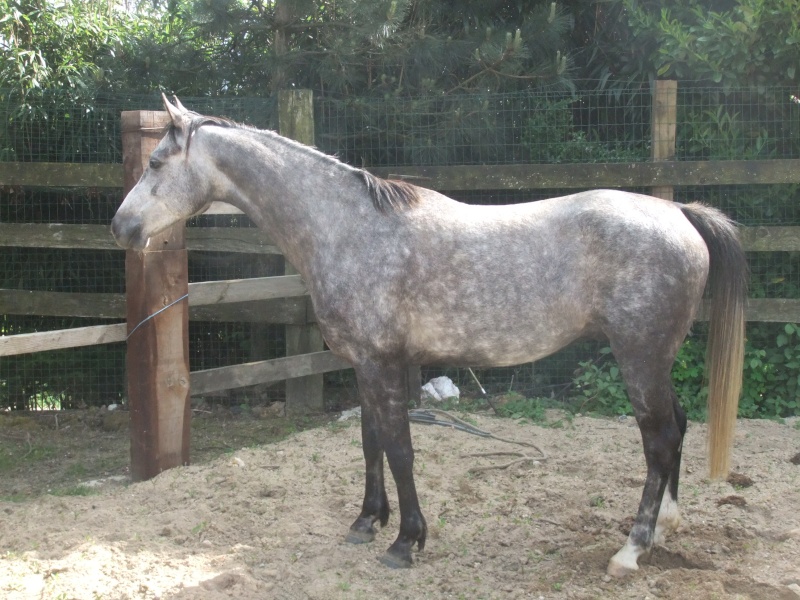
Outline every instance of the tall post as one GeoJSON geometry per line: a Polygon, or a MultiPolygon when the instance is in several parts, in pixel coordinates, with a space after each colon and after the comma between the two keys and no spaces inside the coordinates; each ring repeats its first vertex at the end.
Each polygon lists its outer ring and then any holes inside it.
{"type": "MultiPolygon", "coordinates": [[[[188,292],[188,260],[185,242],[185,225],[181,223],[152,238],[146,252],[126,251],[126,291],[128,335],[126,359],[130,416],[131,456],[131,476],[134,481],[146,480],[171,467],[189,464],[190,424],[188,324],[188,301],[179,301],[169,306],[188,292]]],[[[125,195],[133,188],[143,172],[151,153],[158,143],[169,118],[166,112],[142,111],[124,111],[122,115],[122,129],[124,180],[125,195]]]]}
{"type": "MultiPolygon", "coordinates": [[[[652,138],[651,157],[654,162],[661,161],[674,160],[676,147],[677,99],[677,80],[657,80],[653,89],[652,104],[652,117],[651,130],[652,138]]],[[[673,186],[656,186],[650,189],[653,196],[670,200],[673,200],[673,186]]]]}
{"type": "MultiPolygon", "coordinates": [[[[279,105],[279,131],[281,135],[308,145],[314,145],[313,96],[311,90],[281,90],[278,95],[279,105]]],[[[311,412],[320,412],[324,410],[323,387],[323,375],[304,376],[286,380],[286,414],[303,414],[311,412]]],[[[286,356],[315,352],[324,350],[324,342],[319,328],[313,322],[302,325],[286,325],[286,356]]],[[[284,270],[287,275],[298,273],[288,261],[284,270]]],[[[312,315],[311,300],[307,298],[306,315],[312,315]]]]}

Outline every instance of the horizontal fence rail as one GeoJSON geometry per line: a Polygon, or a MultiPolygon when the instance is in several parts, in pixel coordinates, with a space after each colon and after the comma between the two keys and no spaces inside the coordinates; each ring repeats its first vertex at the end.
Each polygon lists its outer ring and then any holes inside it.
{"type": "Polygon", "coordinates": [[[677,161],[619,163],[494,165],[474,166],[376,168],[368,170],[379,177],[402,179],[421,186],[439,190],[461,191],[465,190],[538,189],[632,188],[666,186],[687,186],[797,183],[800,159],[777,159],[773,160],[677,161]]]}
{"type": "MultiPolygon", "coordinates": [[[[558,188],[643,187],[699,185],[796,183],[800,169],[800,159],[788,158],[771,160],[728,160],[566,164],[472,165],[441,167],[383,167],[367,169],[379,177],[403,179],[421,186],[439,190],[513,190],[558,188]]],[[[0,163],[0,184],[13,186],[56,187],[122,188],[122,164],[17,163],[0,163]]],[[[219,208],[227,213],[232,210],[219,208]]]]}
{"type": "MultiPolygon", "coordinates": [[[[31,224],[0,223],[0,246],[32,248],[112,250],[123,251],[114,241],[107,226],[102,225],[31,224]]],[[[211,228],[189,227],[186,232],[188,250],[258,254],[281,254],[279,249],[257,228],[211,228]]],[[[800,226],[755,226],[738,228],[745,251],[757,252],[800,251],[800,226]]]]}
{"type": "MultiPolygon", "coordinates": [[[[775,159],[771,160],[728,160],[566,164],[466,165],[462,166],[389,167],[369,168],[370,172],[381,177],[404,179],[421,186],[439,190],[555,189],[560,188],[634,187],[797,183],[800,167],[800,159],[775,159]]],[[[49,187],[122,188],[122,164],[18,163],[0,163],[0,185],[14,186],[49,187]]],[[[231,209],[220,209],[227,213],[231,209]]]]}

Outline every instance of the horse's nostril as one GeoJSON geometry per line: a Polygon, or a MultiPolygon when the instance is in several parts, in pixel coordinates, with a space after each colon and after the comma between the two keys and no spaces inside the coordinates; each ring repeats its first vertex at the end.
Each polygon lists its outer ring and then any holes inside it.
{"type": "Polygon", "coordinates": [[[114,240],[119,240],[120,235],[119,228],[119,223],[116,219],[112,219],[110,230],[111,230],[112,236],[116,239],[114,240]]]}
{"type": "Polygon", "coordinates": [[[111,225],[111,232],[117,244],[123,248],[130,248],[133,241],[138,237],[142,227],[142,221],[140,217],[127,217],[118,213],[112,220],[111,225]]]}

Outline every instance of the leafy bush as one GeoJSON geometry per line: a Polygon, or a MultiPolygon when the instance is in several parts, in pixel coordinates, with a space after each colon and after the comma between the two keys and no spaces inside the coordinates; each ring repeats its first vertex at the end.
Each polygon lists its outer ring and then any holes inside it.
{"type": "Polygon", "coordinates": [[[565,98],[558,100],[548,100],[544,102],[533,111],[527,121],[522,136],[523,142],[529,151],[531,161],[537,163],[567,163],[632,162],[642,160],[647,157],[647,151],[641,142],[616,139],[604,139],[594,130],[587,131],[575,126],[572,107],[580,102],[580,98],[565,98]]]}
{"type": "MultiPolygon", "coordinates": [[[[800,414],[800,325],[785,323],[777,333],[773,324],[763,324],[750,328],[748,340],[746,344],[742,392],[739,404],[739,418],[779,418],[800,414]]],[[[582,401],[579,410],[610,415],[629,415],[632,411],[618,365],[611,354],[611,349],[605,346],[595,360],[581,362],[579,371],[572,381],[582,401]]],[[[705,343],[692,336],[681,346],[672,371],[672,379],[679,401],[691,420],[705,420],[708,390],[703,381],[705,365],[705,343]]]]}
{"type": "Polygon", "coordinates": [[[599,351],[599,355],[595,360],[579,362],[580,368],[572,383],[583,399],[583,403],[579,406],[580,411],[596,412],[608,415],[629,415],[633,413],[619,367],[611,354],[610,347],[604,347],[599,351]]]}

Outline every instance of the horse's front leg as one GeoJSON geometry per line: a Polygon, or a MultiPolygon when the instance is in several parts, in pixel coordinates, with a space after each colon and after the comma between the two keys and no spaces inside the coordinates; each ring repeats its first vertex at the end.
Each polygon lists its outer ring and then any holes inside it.
{"type": "MultiPolygon", "coordinates": [[[[369,457],[381,456],[385,452],[398,492],[400,515],[400,530],[398,536],[380,560],[392,568],[410,567],[412,563],[411,549],[416,543],[421,551],[426,541],[427,527],[419,506],[413,475],[414,454],[411,441],[408,413],[408,369],[404,366],[393,366],[373,363],[356,368],[362,407],[362,429],[365,457],[367,461],[367,484],[365,502],[366,507],[369,495],[375,493],[378,479],[380,473],[380,488],[383,500],[382,508],[388,513],[388,504],[383,487],[382,471],[369,457]],[[365,414],[375,416],[372,424],[364,421],[365,414]],[[373,442],[377,443],[378,451],[374,451],[373,442]]],[[[353,527],[365,525],[364,517],[371,518],[363,512],[353,527]]]]}
{"type": "Polygon", "coordinates": [[[362,445],[366,468],[365,489],[364,499],[360,515],[351,526],[346,538],[347,542],[359,544],[373,541],[376,533],[374,527],[375,522],[380,521],[381,527],[385,526],[388,521],[390,510],[389,504],[384,484],[384,467],[383,463],[384,453],[380,440],[380,431],[377,414],[372,403],[364,401],[364,397],[361,393],[361,420],[362,445]]]}

